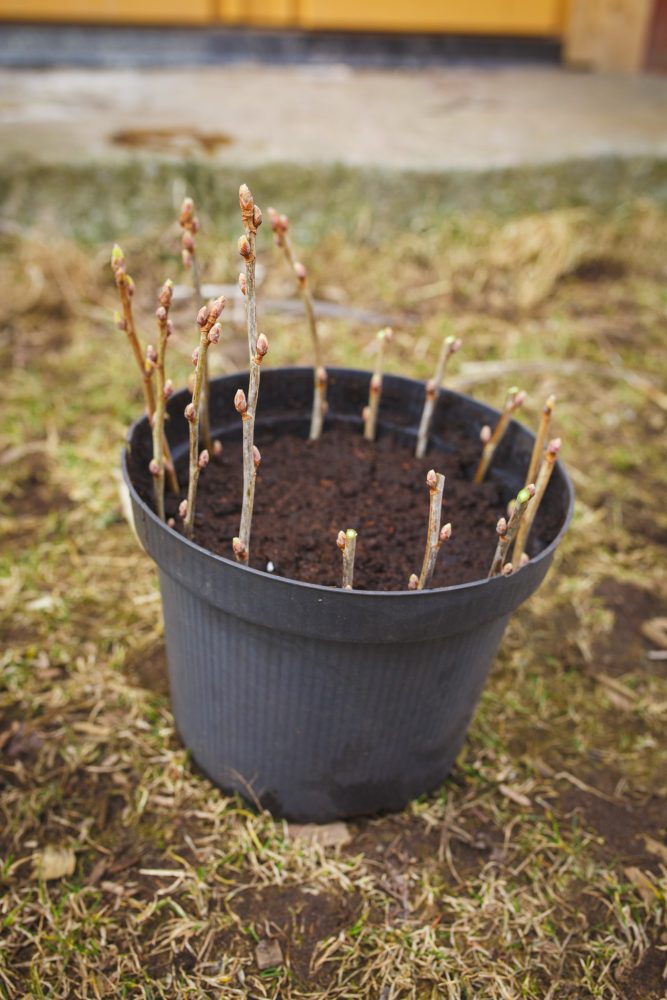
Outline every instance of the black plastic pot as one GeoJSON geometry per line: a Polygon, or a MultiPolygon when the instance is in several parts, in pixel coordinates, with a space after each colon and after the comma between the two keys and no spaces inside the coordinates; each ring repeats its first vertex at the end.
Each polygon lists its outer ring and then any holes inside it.
{"type": "MultiPolygon", "coordinates": [[[[180,735],[198,763],[216,784],[260,803],[278,817],[317,822],[401,808],[412,798],[441,784],[460,749],[509,615],[540,586],[569,522],[574,492],[563,466],[558,463],[535,525],[535,535],[551,530],[540,553],[512,576],[420,592],[350,592],[298,582],[243,566],[202,549],[162,523],[140,497],[131,480],[132,457],[126,452],[122,461],[139,539],[159,568],[173,709],[180,735]]],[[[263,373],[258,427],[269,424],[277,431],[307,430],[312,392],[311,369],[269,369],[263,373]]],[[[414,441],[423,401],[423,383],[394,376],[385,378],[379,430],[392,428],[414,441]]],[[[497,419],[496,411],[464,396],[446,391],[439,400],[433,426],[433,445],[446,450],[445,429],[455,423],[465,427],[477,441],[480,427],[497,419]]],[[[522,486],[534,436],[513,422],[495,458],[491,475],[500,480],[508,500],[522,486]]],[[[358,421],[368,390],[369,373],[346,370],[330,371],[329,420],[358,421]]],[[[234,375],[215,380],[212,392],[212,426],[217,437],[238,436],[232,396],[248,376],[234,375]]],[[[188,396],[181,392],[170,400],[169,441],[177,461],[187,450],[188,427],[182,415],[188,396]]],[[[148,423],[143,417],[129,432],[129,448],[143,462],[150,448],[148,423]]]]}

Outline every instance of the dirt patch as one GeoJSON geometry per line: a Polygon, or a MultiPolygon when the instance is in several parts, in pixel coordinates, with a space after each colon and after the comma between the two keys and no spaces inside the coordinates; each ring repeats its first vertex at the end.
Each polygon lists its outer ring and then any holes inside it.
{"type": "Polygon", "coordinates": [[[311,988],[326,989],[331,977],[325,964],[317,968],[314,962],[318,945],[343,931],[353,929],[361,911],[361,900],[355,891],[345,895],[304,886],[284,886],[270,885],[260,889],[250,889],[235,897],[233,908],[239,917],[253,929],[253,936],[262,937],[273,936],[278,938],[283,954],[297,980],[311,988]]]}
{"type": "Polygon", "coordinates": [[[660,595],[628,583],[619,582],[610,578],[603,581],[595,591],[595,596],[602,599],[606,607],[613,612],[614,618],[613,628],[609,634],[599,636],[594,643],[594,669],[613,676],[618,676],[646,665],[646,651],[652,647],[641,631],[642,624],[649,620],[667,615],[667,602],[660,595]]]}
{"type": "Polygon", "coordinates": [[[6,512],[17,518],[27,517],[36,518],[46,517],[50,513],[71,507],[72,502],[60,487],[53,483],[51,478],[52,464],[48,456],[40,452],[35,452],[27,455],[15,462],[0,460],[4,464],[11,466],[12,475],[0,497],[6,512]]]}
{"type": "MultiPolygon", "coordinates": [[[[429,502],[425,481],[427,471],[433,466],[446,477],[442,520],[452,522],[453,534],[440,553],[432,585],[447,586],[486,578],[495,546],[495,526],[506,507],[507,498],[495,480],[476,485],[470,481],[480,455],[480,445],[452,427],[447,452],[433,452],[420,460],[390,432],[369,444],[358,431],[337,424],[314,443],[292,435],[260,435],[258,442],[263,458],[257,479],[250,565],[264,570],[270,562],[281,576],[329,586],[340,586],[341,558],[335,542],[339,530],[354,527],[358,532],[355,568],[355,589],[406,590],[409,576],[420,570],[426,534],[429,502]]],[[[231,557],[231,539],[238,533],[242,491],[242,467],[240,442],[226,444],[222,459],[211,463],[199,481],[195,541],[218,554],[231,557]]],[[[145,499],[150,503],[152,490],[143,457],[134,450],[132,476],[145,499]]],[[[536,525],[538,536],[555,534],[558,525],[543,525],[538,514],[536,525]]],[[[177,515],[177,497],[167,496],[167,516],[177,515]]],[[[181,482],[188,480],[186,470],[180,470],[181,482]]]]}
{"type": "Polygon", "coordinates": [[[228,134],[221,132],[202,132],[193,128],[145,128],[143,129],[127,129],[116,131],[110,136],[112,144],[133,148],[143,149],[152,152],[177,152],[190,153],[198,147],[202,151],[210,154],[215,153],[218,148],[231,144],[234,140],[228,134]]]}
{"type": "Polygon", "coordinates": [[[132,682],[162,697],[168,697],[169,691],[168,672],[165,647],[160,645],[144,650],[132,651],[128,656],[123,666],[123,671],[132,682]]]}
{"type": "MultiPolygon", "coordinates": [[[[667,801],[657,796],[653,796],[639,805],[613,800],[570,786],[559,798],[559,810],[568,818],[577,817],[603,840],[602,850],[609,858],[618,859],[623,865],[634,865],[657,873],[660,869],[660,858],[647,848],[645,837],[664,843],[667,827],[667,801]]],[[[592,786],[599,788],[601,783],[599,775],[592,786]]]]}
{"type": "Polygon", "coordinates": [[[660,950],[656,947],[649,948],[641,962],[627,974],[619,984],[620,996],[623,1000],[663,1000],[667,994],[667,978],[665,974],[667,967],[664,950],[660,950]]]}

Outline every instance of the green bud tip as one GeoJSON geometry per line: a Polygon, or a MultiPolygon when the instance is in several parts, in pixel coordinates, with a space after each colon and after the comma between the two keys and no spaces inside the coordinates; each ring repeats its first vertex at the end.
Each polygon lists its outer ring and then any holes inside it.
{"type": "Polygon", "coordinates": [[[120,246],[116,243],[113,247],[111,257],[111,264],[117,264],[122,262],[124,258],[123,252],[120,246]]]}
{"type": "Polygon", "coordinates": [[[351,528],[349,528],[346,532],[346,537],[351,540],[356,538],[357,536],[357,531],[351,528]]]}
{"type": "Polygon", "coordinates": [[[452,335],[448,335],[445,339],[445,345],[450,346],[453,344],[456,338],[452,335]]]}
{"type": "Polygon", "coordinates": [[[517,386],[511,386],[508,391],[508,395],[509,395],[513,396],[517,394],[519,390],[517,386]]]}
{"type": "Polygon", "coordinates": [[[517,495],[516,501],[520,504],[524,504],[528,502],[532,495],[531,491],[527,488],[523,488],[517,495]]]}

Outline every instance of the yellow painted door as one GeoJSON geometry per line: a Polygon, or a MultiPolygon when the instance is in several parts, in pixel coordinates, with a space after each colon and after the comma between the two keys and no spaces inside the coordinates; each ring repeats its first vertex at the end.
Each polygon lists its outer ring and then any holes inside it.
{"type": "Polygon", "coordinates": [[[94,22],[107,23],[184,24],[199,24],[212,22],[215,14],[215,0],[0,0],[0,18],[22,20],[94,22]]]}
{"type": "Polygon", "coordinates": [[[299,25],[305,28],[409,31],[550,36],[562,35],[565,18],[565,0],[422,0],[418,2],[412,0],[305,0],[299,0],[299,25]]]}
{"type": "Polygon", "coordinates": [[[298,0],[217,0],[217,20],[224,24],[245,24],[259,27],[266,26],[299,26],[297,11],[298,0]]]}

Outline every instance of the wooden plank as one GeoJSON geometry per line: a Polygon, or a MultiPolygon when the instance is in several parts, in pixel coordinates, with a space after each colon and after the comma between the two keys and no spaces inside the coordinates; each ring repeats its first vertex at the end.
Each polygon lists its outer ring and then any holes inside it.
{"type": "Polygon", "coordinates": [[[395,0],[391,3],[379,0],[298,0],[298,20],[300,27],[316,29],[411,31],[509,35],[560,36],[564,29],[566,0],[421,0],[419,4],[405,0],[395,0]]]}
{"type": "Polygon", "coordinates": [[[74,21],[82,23],[134,23],[157,24],[201,24],[211,22],[214,14],[214,0],[0,0],[0,19],[51,21],[74,21]]]}
{"type": "Polygon", "coordinates": [[[653,0],[571,0],[565,39],[565,58],[569,65],[602,70],[632,72],[639,71],[644,67],[649,29],[653,7],[653,0]]]}

